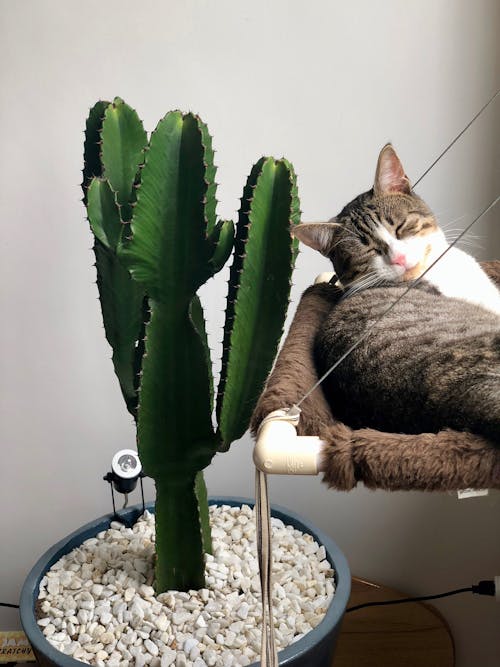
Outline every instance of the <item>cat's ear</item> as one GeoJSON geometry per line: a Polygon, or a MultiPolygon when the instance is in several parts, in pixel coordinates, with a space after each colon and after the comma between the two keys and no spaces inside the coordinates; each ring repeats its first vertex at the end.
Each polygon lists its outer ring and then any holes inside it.
{"type": "Polygon", "coordinates": [[[391,144],[387,144],[381,151],[378,159],[374,187],[375,194],[402,193],[410,194],[411,190],[411,185],[398,156],[391,144]]]}
{"type": "Polygon", "coordinates": [[[326,256],[331,252],[334,241],[334,237],[340,225],[333,219],[328,222],[306,223],[294,224],[291,230],[292,235],[299,239],[302,242],[326,256]]]}

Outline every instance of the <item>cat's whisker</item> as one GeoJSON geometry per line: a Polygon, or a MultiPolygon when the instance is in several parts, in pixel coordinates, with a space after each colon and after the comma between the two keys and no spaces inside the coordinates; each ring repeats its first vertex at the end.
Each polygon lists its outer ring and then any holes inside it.
{"type": "Polygon", "coordinates": [[[466,217],[465,214],[463,214],[445,223],[440,223],[440,227],[444,230],[448,230],[449,226],[458,222],[466,217]]]}
{"type": "Polygon", "coordinates": [[[477,242],[468,242],[464,243],[463,245],[461,241],[457,243],[457,247],[465,247],[476,250],[483,250],[485,249],[485,245],[477,242]]]}
{"type": "Polygon", "coordinates": [[[369,283],[373,281],[373,279],[377,278],[378,276],[377,272],[373,271],[370,272],[366,274],[365,274],[359,278],[354,280],[350,283],[348,284],[351,286],[355,286],[362,285],[366,283],[369,283]]]}
{"type": "Polygon", "coordinates": [[[385,278],[381,276],[376,272],[372,272],[348,284],[345,294],[345,297],[351,296],[356,293],[363,289],[367,289],[375,286],[384,282],[385,278]]]}
{"type": "MultiPolygon", "coordinates": [[[[485,245],[479,241],[484,241],[484,237],[477,235],[466,236],[459,239],[456,243],[457,247],[463,247],[476,248],[483,249],[485,245]]],[[[460,234],[458,234],[447,241],[452,245],[456,240],[460,234]]]]}
{"type": "MultiPolygon", "coordinates": [[[[465,236],[461,238],[458,242],[463,241],[468,242],[483,241],[485,237],[478,235],[474,235],[476,236],[465,236]]],[[[451,239],[451,241],[455,241],[461,235],[457,234],[451,239]]]]}
{"type": "Polygon", "coordinates": [[[439,224],[441,228],[442,229],[447,230],[451,227],[450,226],[455,224],[458,223],[466,218],[467,217],[463,214],[461,215],[456,217],[446,222],[440,222],[439,224]]]}
{"type": "MultiPolygon", "coordinates": [[[[448,234],[454,234],[458,235],[465,231],[461,228],[457,227],[456,228],[452,228],[448,230],[447,231],[448,234]]],[[[478,234],[471,234],[470,232],[466,234],[466,238],[478,238],[482,236],[478,234]]]]}

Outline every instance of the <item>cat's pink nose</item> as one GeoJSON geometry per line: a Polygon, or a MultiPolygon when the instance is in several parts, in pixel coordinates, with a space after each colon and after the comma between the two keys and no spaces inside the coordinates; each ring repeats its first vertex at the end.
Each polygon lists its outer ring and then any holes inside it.
{"type": "Polygon", "coordinates": [[[400,253],[395,255],[391,258],[391,264],[395,265],[399,265],[405,267],[406,265],[406,258],[404,254],[400,253]]]}

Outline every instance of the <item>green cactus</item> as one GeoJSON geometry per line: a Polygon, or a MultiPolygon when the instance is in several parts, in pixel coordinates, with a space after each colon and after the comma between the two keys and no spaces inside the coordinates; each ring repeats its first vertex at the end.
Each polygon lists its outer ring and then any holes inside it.
{"type": "Polygon", "coordinates": [[[87,124],[83,189],[89,220],[94,237],[99,291],[107,339],[113,347],[113,363],[128,408],[137,420],[137,444],[144,471],[156,481],[156,591],[197,589],[204,586],[204,552],[211,551],[206,492],[202,472],[217,451],[224,450],[245,432],[254,406],[272,364],[280,338],[287,307],[295,252],[289,232],[290,223],[298,222],[299,206],[294,170],[287,161],[262,158],[253,168],[244,190],[235,235],[232,221],[217,221],[215,172],[211,137],[200,117],[175,111],[164,116],[148,141],[136,113],[118,98],[112,103],[99,102],[91,111],[87,124]],[[217,397],[218,428],[213,423],[214,394],[211,360],[205,330],[203,311],[196,290],[225,265],[234,246],[235,251],[229,282],[221,377],[217,397]]]}

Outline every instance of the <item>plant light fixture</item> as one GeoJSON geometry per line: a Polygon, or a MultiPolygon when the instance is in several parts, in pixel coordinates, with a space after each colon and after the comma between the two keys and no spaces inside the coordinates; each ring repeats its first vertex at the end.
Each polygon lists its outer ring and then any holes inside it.
{"type": "Polygon", "coordinates": [[[138,479],[140,482],[143,514],[145,510],[144,492],[142,479],[145,476],[142,470],[142,466],[138,454],[134,450],[128,449],[122,449],[115,453],[112,459],[111,466],[111,470],[102,478],[110,484],[113,508],[113,518],[123,522],[117,513],[115,503],[114,490],[124,495],[124,504],[122,510],[127,507],[129,494],[136,488],[138,479]]]}

